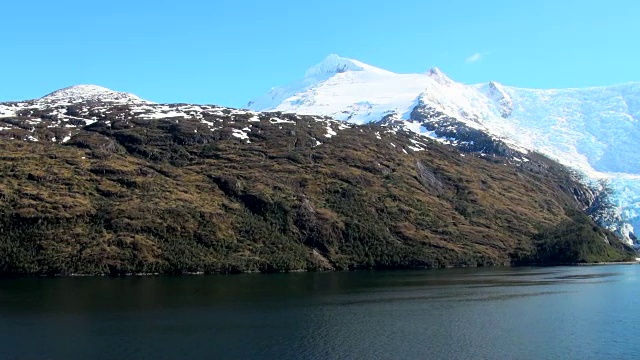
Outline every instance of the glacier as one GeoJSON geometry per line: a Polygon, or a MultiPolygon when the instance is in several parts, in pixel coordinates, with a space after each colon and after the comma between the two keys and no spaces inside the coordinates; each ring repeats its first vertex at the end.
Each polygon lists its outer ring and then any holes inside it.
{"type": "Polygon", "coordinates": [[[426,104],[438,113],[454,118],[468,126],[488,133],[519,149],[539,152],[585,175],[587,180],[594,183],[606,181],[613,190],[612,198],[624,225],[610,227],[631,242],[633,229],[640,229],[640,148],[636,142],[640,137],[640,82],[600,87],[560,89],[531,89],[506,86],[494,81],[480,84],[463,84],[452,80],[437,68],[416,74],[401,74],[378,68],[356,60],[329,55],[326,59],[309,69],[301,80],[286,86],[274,88],[265,95],[252,100],[247,106],[252,110],[331,116],[336,119],[359,124],[380,120],[391,115],[404,120],[408,129],[421,129],[411,118],[412,111],[420,104],[426,104]]]}

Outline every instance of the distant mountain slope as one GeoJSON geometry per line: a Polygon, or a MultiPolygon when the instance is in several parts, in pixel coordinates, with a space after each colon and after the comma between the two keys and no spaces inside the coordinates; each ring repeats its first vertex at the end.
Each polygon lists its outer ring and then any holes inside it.
{"type": "Polygon", "coordinates": [[[632,259],[634,253],[610,232],[595,225],[584,212],[601,201],[562,166],[535,153],[503,152],[500,142],[485,142],[496,149],[492,154],[466,152],[463,145],[449,146],[394,125],[394,119],[370,125],[355,125],[320,116],[254,112],[208,105],[153,104],[125,94],[101,99],[84,91],[74,92],[47,102],[36,100],[0,104],[11,112],[0,117],[0,274],[105,274],[318,270],[369,268],[406,268],[541,263],[551,264],[632,259]]]}
{"type": "Polygon", "coordinates": [[[495,82],[473,85],[465,85],[452,81],[438,69],[432,69],[423,74],[398,74],[331,54],[327,59],[310,69],[303,80],[285,87],[272,89],[269,93],[250,102],[247,107],[254,110],[326,115],[358,124],[380,121],[385,118],[395,118],[395,124],[428,136],[451,142],[455,140],[457,132],[468,133],[469,129],[477,129],[502,140],[515,148],[538,151],[582,172],[594,181],[608,181],[615,191],[614,199],[619,208],[618,223],[607,224],[630,239],[632,229],[629,224],[640,228],[640,148],[635,144],[640,137],[640,83],[580,89],[553,89],[547,90],[527,89],[505,86],[495,82]],[[322,69],[319,77],[314,69],[322,69]]]}

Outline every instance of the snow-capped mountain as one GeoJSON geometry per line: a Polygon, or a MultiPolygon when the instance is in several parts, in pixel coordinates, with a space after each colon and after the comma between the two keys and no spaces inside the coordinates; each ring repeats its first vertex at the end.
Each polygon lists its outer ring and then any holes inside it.
{"type": "MultiPolygon", "coordinates": [[[[431,139],[405,128],[427,126],[391,115],[373,124],[357,125],[322,116],[262,112],[196,104],[161,104],[95,97],[77,88],[60,92],[48,104],[40,99],[0,104],[11,111],[0,116],[0,275],[104,274],[267,271],[418,268],[520,264],[544,264],[630,260],[635,253],[587,217],[608,219],[610,203],[576,180],[575,175],[557,163],[536,153],[520,154],[476,129],[456,126],[455,137],[431,139]],[[485,153],[473,153],[479,142],[491,148],[485,153]]],[[[410,115],[416,119],[439,118],[435,137],[453,120],[420,103],[410,115]]],[[[313,74],[326,77],[324,68],[313,74]]]]}
{"type": "Polygon", "coordinates": [[[129,93],[114,91],[107,88],[95,85],[74,85],[53,92],[35,101],[39,103],[54,103],[58,104],[73,103],[88,101],[95,101],[117,103],[150,103],[147,101],[142,99],[135,95],[129,93]]]}
{"type": "Polygon", "coordinates": [[[0,118],[4,118],[14,116],[20,111],[28,109],[32,111],[40,109],[52,107],[62,107],[76,103],[89,102],[109,104],[136,104],[141,105],[153,103],[149,101],[144,100],[133,94],[122,92],[114,91],[107,88],[95,85],[75,85],[58,90],[37,99],[12,102],[0,103],[0,118]]]}
{"type": "Polygon", "coordinates": [[[348,120],[355,123],[363,123],[379,120],[389,113],[399,113],[407,117],[416,104],[417,96],[430,86],[437,86],[438,81],[447,82],[446,77],[435,68],[427,74],[397,74],[368,65],[355,60],[341,58],[336,55],[331,55],[322,62],[309,69],[301,81],[285,87],[272,89],[267,95],[251,101],[248,106],[252,109],[257,109],[310,114],[322,114],[341,120],[348,120]]]}
{"type": "Polygon", "coordinates": [[[287,86],[273,89],[266,95],[249,102],[248,108],[259,111],[276,111],[325,115],[355,123],[364,123],[393,118],[396,124],[430,137],[452,139],[459,128],[480,130],[502,140],[515,148],[540,152],[587,175],[593,181],[608,181],[615,192],[613,197],[622,223],[609,225],[629,239],[633,237],[631,224],[640,230],[640,149],[636,142],[640,137],[640,83],[577,89],[527,89],[505,86],[496,82],[468,85],[453,81],[436,68],[421,74],[398,74],[353,60],[332,55],[310,69],[302,80],[287,86]]]}

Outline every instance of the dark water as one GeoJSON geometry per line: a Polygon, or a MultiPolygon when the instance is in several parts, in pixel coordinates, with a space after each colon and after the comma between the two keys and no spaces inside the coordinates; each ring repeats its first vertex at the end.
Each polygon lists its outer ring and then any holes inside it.
{"type": "Polygon", "coordinates": [[[0,359],[640,359],[640,266],[438,270],[430,271],[177,277],[22,279],[0,280],[0,359]]]}

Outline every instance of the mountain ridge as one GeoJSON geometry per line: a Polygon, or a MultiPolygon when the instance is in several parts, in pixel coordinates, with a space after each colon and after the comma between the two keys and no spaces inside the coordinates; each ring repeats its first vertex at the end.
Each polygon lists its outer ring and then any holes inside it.
{"type": "Polygon", "coordinates": [[[232,109],[213,105],[124,103],[90,100],[80,101],[1,103],[13,112],[0,117],[0,275],[40,275],[161,273],[165,274],[264,271],[424,268],[544,263],[549,264],[629,260],[634,254],[613,233],[599,227],[584,212],[595,204],[608,202],[577,181],[566,168],[536,153],[520,153],[485,135],[468,130],[466,141],[435,139],[406,130],[403,120],[388,117],[385,123],[356,125],[325,117],[232,109]],[[487,151],[478,154],[478,145],[487,151]]]}

